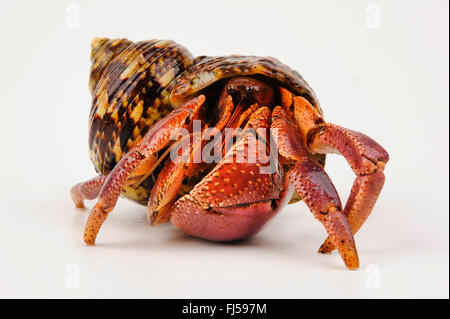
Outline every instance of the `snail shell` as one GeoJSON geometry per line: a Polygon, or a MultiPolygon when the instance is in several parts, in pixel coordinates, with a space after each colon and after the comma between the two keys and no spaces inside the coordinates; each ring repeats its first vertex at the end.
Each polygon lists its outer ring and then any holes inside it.
{"type": "Polygon", "coordinates": [[[118,55],[124,49],[132,43],[132,42],[126,39],[117,39],[99,38],[95,38],[91,43],[91,67],[90,71],[89,88],[92,95],[95,88],[103,72],[106,67],[110,62],[114,56],[118,55]]]}
{"type": "Polygon", "coordinates": [[[134,43],[128,40],[122,39],[111,40],[107,39],[95,39],[92,44],[92,52],[91,57],[92,63],[90,83],[92,94],[92,106],[90,116],[90,132],[89,137],[90,157],[99,173],[110,171],[120,159],[148,130],[155,122],[170,112],[171,107],[161,103],[163,91],[173,80],[187,68],[193,64],[193,57],[185,48],[173,41],[159,40],[140,41],[134,43]]]}

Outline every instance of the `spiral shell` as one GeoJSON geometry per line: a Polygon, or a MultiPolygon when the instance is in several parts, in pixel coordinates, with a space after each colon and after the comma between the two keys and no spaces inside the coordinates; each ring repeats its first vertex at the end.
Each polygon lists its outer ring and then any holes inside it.
{"type": "Polygon", "coordinates": [[[165,90],[175,78],[193,64],[193,58],[189,51],[173,41],[159,40],[140,41],[134,43],[125,39],[95,39],[92,44],[90,88],[92,93],[92,106],[90,116],[90,132],[89,137],[90,157],[99,173],[110,171],[120,159],[148,130],[155,122],[170,112],[172,106],[160,102],[164,99],[165,90]]]}
{"type": "Polygon", "coordinates": [[[91,43],[91,67],[90,71],[89,88],[92,95],[95,88],[106,66],[107,66],[114,56],[118,55],[124,49],[132,43],[132,42],[126,39],[117,39],[99,38],[95,38],[91,43]]]}

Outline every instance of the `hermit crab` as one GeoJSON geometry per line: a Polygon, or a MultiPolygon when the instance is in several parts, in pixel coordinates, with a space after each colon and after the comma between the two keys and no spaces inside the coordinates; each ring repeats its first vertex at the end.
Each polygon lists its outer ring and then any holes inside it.
{"type": "Polygon", "coordinates": [[[92,106],[89,119],[89,141],[90,157],[99,175],[89,180],[75,185],[71,190],[71,195],[77,207],[84,207],[83,200],[99,199],[90,213],[85,227],[84,240],[87,245],[93,245],[101,226],[121,195],[147,206],[147,216],[150,224],[155,225],[169,221],[188,234],[213,241],[231,241],[256,234],[285,204],[303,200],[329,234],[319,250],[322,254],[338,249],[347,269],[359,268],[359,261],[353,235],[360,229],[372,210],[384,184],[384,168],[389,156],[381,146],[364,134],[326,122],[314,92],[300,74],[272,57],[243,56],[237,55],[217,57],[202,56],[194,58],[188,50],[173,41],[157,40],[134,42],[124,39],[95,38],[92,43],[90,80],[89,87],[92,94],[92,106]],[[343,208],[335,187],[324,170],[326,153],[338,153],[345,157],[356,176],[349,198],[343,208]],[[219,159],[211,160],[212,153],[221,155],[219,159]]]}

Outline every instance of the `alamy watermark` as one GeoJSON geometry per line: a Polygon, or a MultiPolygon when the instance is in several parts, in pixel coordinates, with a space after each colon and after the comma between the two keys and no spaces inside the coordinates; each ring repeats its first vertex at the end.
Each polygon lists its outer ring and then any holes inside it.
{"type": "Polygon", "coordinates": [[[277,146],[278,136],[278,129],[274,128],[269,129],[263,128],[247,128],[243,129],[239,128],[226,128],[222,131],[214,127],[210,128],[202,129],[202,124],[200,120],[194,120],[192,124],[193,128],[192,133],[185,128],[181,128],[171,131],[170,139],[176,141],[172,146],[170,150],[170,158],[172,162],[197,163],[218,163],[226,158],[227,162],[251,164],[257,164],[261,174],[271,174],[275,173],[278,165],[278,150],[277,146]]]}
{"type": "Polygon", "coordinates": [[[76,29],[80,27],[80,9],[78,5],[79,4],[77,4],[73,3],[69,4],[65,7],[66,15],[65,24],[68,29],[76,29]]]}
{"type": "Polygon", "coordinates": [[[365,284],[367,288],[372,288],[370,289],[376,288],[380,288],[381,274],[381,270],[379,266],[375,264],[370,264],[365,268],[365,272],[367,273],[365,284]]]}
{"type": "Polygon", "coordinates": [[[379,29],[381,26],[381,9],[379,4],[372,3],[366,5],[365,8],[366,15],[365,20],[365,24],[366,28],[371,29],[379,29]]]}
{"type": "Polygon", "coordinates": [[[80,269],[78,265],[76,264],[67,264],[66,267],[66,275],[65,282],[66,288],[72,289],[76,288],[80,288],[80,269]]]}

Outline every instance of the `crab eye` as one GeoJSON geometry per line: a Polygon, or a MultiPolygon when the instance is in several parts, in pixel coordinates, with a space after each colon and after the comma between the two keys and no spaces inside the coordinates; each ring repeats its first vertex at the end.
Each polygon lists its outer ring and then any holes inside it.
{"type": "Polygon", "coordinates": [[[249,93],[253,93],[255,90],[256,89],[252,86],[248,86],[247,88],[247,92],[249,93]]]}
{"type": "Polygon", "coordinates": [[[234,87],[230,85],[227,87],[227,91],[230,95],[234,93],[235,91],[234,92],[234,87]]]}

